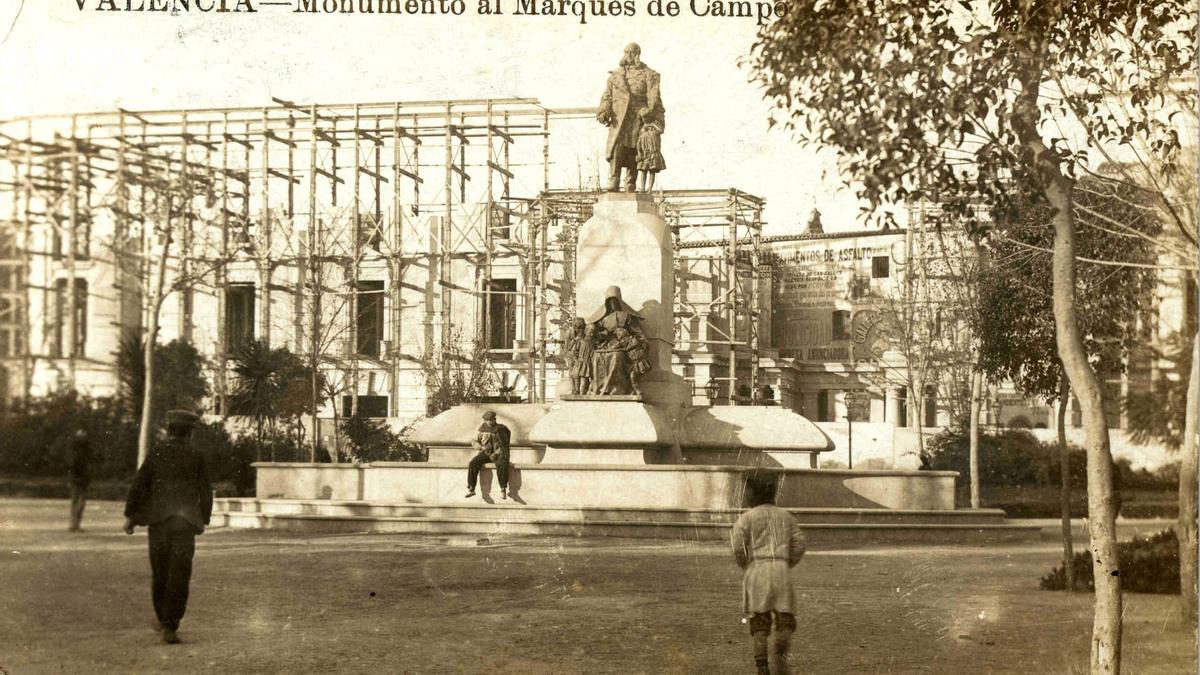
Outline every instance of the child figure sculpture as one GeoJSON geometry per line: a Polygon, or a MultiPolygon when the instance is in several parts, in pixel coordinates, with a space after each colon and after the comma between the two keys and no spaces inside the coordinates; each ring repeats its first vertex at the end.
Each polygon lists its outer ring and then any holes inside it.
{"type": "Polygon", "coordinates": [[[641,395],[640,382],[640,377],[651,369],[647,356],[646,343],[644,337],[623,327],[619,327],[614,330],[614,336],[621,351],[625,353],[629,369],[629,379],[635,394],[641,395]]]}
{"type": "Polygon", "coordinates": [[[592,355],[594,348],[592,333],[592,328],[581,318],[577,318],[572,323],[571,332],[566,345],[566,351],[571,388],[571,393],[577,395],[585,395],[591,393],[592,369],[592,355]]]}
{"type": "Polygon", "coordinates": [[[661,119],[646,119],[641,128],[637,143],[637,155],[636,160],[639,179],[638,192],[644,192],[653,191],[656,174],[667,167],[661,153],[661,136],[665,127],[661,119]]]}

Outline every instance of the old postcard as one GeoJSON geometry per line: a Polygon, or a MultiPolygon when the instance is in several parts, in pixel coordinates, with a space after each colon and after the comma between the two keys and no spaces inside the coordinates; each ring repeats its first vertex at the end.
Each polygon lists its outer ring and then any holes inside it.
{"type": "Polygon", "coordinates": [[[0,571],[0,675],[47,672],[762,673],[805,672],[1196,672],[1197,125],[1194,4],[855,0],[11,0],[0,9],[0,571]]]}

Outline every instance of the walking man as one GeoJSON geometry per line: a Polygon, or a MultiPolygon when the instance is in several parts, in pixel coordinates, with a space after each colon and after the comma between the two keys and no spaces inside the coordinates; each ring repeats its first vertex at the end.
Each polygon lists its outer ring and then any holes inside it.
{"type": "Polygon", "coordinates": [[[69,531],[77,532],[82,530],[81,523],[86,502],[86,495],[91,476],[92,448],[85,429],[77,429],[74,434],[67,448],[68,484],[70,495],[70,518],[69,531]]]}
{"type": "Polygon", "coordinates": [[[509,442],[512,434],[507,426],[497,423],[495,412],[488,411],[483,414],[483,421],[478,430],[477,437],[472,442],[472,446],[476,449],[477,453],[468,464],[468,491],[465,497],[474,497],[479,473],[483,466],[489,462],[495,463],[497,480],[500,486],[502,499],[507,499],[507,493],[510,463],[510,455],[509,442]]]}
{"type": "Polygon", "coordinates": [[[759,675],[770,674],[768,648],[773,619],[775,632],[774,654],[780,672],[786,673],[790,638],[795,629],[794,593],[789,570],[797,564],[805,552],[804,537],[793,516],[787,511],[774,505],[776,485],[772,482],[753,478],[747,481],[746,494],[750,509],[741,515],[732,528],[731,538],[734,558],[739,567],[743,569],[743,612],[748,614],[756,667],[759,675]]]}
{"type": "Polygon", "coordinates": [[[213,504],[213,493],[205,460],[200,452],[191,447],[190,435],[200,417],[188,411],[172,410],[166,416],[168,439],[154,448],[138,471],[130,489],[125,509],[124,532],[132,534],[136,525],[148,526],[153,603],[164,643],[172,644],[180,642],[176,632],[186,610],[196,535],[201,534],[210,520],[213,504]]]}

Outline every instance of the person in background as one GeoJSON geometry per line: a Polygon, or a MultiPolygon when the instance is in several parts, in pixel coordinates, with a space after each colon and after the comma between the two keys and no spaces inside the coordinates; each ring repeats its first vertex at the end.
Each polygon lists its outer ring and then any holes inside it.
{"type": "Polygon", "coordinates": [[[776,485],[767,479],[752,478],[747,481],[746,493],[749,509],[736,520],[731,533],[732,550],[736,563],[743,571],[743,612],[748,615],[755,664],[759,675],[770,674],[768,649],[773,620],[775,635],[774,653],[781,672],[788,672],[787,661],[791,636],[796,628],[794,594],[790,573],[791,568],[797,565],[805,551],[804,537],[794,517],[786,510],[774,505],[776,485]]]}
{"type": "Polygon", "coordinates": [[[74,532],[82,531],[81,523],[86,503],[86,495],[91,477],[91,464],[93,460],[92,446],[84,429],[78,429],[74,433],[67,449],[68,481],[70,496],[70,518],[69,531],[74,532]]]}
{"type": "Polygon", "coordinates": [[[177,631],[186,610],[196,535],[201,534],[210,521],[213,504],[213,492],[205,459],[202,454],[191,446],[190,435],[200,417],[188,411],[172,410],[166,414],[167,439],[157,444],[137,472],[126,501],[124,531],[132,535],[136,525],[148,526],[153,602],[163,641],[169,644],[180,643],[177,631]]]}

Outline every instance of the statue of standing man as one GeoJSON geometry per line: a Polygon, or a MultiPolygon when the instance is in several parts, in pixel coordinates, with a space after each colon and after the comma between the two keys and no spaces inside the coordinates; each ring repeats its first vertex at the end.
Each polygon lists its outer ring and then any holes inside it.
{"type": "MultiPolygon", "coordinates": [[[[660,134],[665,126],[665,113],[659,92],[660,75],[640,61],[640,46],[632,42],[624,49],[619,68],[610,72],[597,114],[597,120],[609,128],[605,155],[610,167],[609,191],[619,191],[621,184],[621,172],[625,170],[624,186],[627,192],[635,191],[638,171],[638,146],[644,125],[650,127],[648,131],[660,134]]],[[[643,170],[657,172],[657,168],[643,170]]],[[[657,162],[662,163],[659,155],[657,162]]]]}

